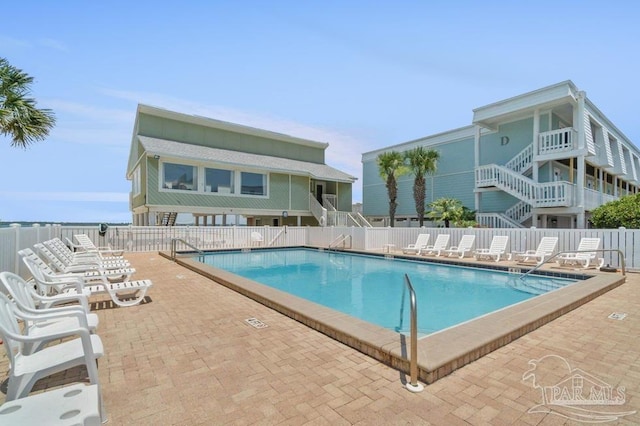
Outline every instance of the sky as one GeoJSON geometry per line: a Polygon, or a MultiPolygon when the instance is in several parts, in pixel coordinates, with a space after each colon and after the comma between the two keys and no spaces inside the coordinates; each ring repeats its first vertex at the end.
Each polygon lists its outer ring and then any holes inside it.
{"type": "Polygon", "coordinates": [[[640,143],[638,72],[639,68],[640,6],[632,1],[599,2],[583,0],[521,2],[505,1],[223,1],[36,1],[26,0],[3,3],[0,31],[0,56],[35,78],[30,92],[40,107],[52,109],[58,121],[48,138],[25,149],[11,147],[9,137],[0,137],[0,221],[85,222],[131,223],[128,200],[131,187],[126,171],[137,105],[141,103],[189,114],[195,114],[327,143],[326,163],[355,177],[353,202],[362,201],[362,153],[472,124],[472,109],[569,79],[633,142],[640,143]]]}

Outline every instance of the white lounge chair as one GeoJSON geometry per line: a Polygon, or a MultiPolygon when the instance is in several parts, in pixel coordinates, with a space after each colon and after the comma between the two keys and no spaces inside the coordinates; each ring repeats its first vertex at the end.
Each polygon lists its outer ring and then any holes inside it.
{"type": "Polygon", "coordinates": [[[96,263],[91,263],[67,264],[63,262],[41,243],[37,243],[33,246],[39,253],[41,258],[47,262],[57,273],[66,274],[84,274],[85,278],[97,279],[102,276],[112,279],[127,280],[135,273],[135,269],[125,267],[105,268],[102,264],[96,263]]]}
{"type": "Polygon", "coordinates": [[[97,264],[102,265],[107,268],[117,268],[130,267],[130,262],[121,257],[100,257],[97,253],[81,252],[72,252],[63,241],[57,238],[56,238],[42,242],[42,244],[58,258],[64,263],[69,265],[82,264],[97,264]]]}
{"type": "Polygon", "coordinates": [[[98,247],[94,243],[86,234],[74,234],[74,238],[79,244],[74,244],[70,241],[74,248],[78,250],[93,253],[97,253],[101,257],[109,256],[112,257],[120,257],[124,255],[124,250],[119,250],[113,249],[109,246],[98,247]]]}
{"type": "Polygon", "coordinates": [[[36,337],[23,335],[19,324],[20,312],[11,300],[4,294],[0,294],[0,331],[6,351],[10,366],[6,400],[10,401],[27,396],[36,382],[40,379],[71,368],[82,365],[86,366],[89,378],[91,384],[99,384],[99,379],[96,360],[102,356],[104,352],[102,343],[98,335],[92,334],[86,327],[78,327],[64,331],[54,332],[36,337]],[[47,345],[33,354],[24,353],[24,344],[36,342],[41,339],[51,341],[55,339],[65,339],[62,343],[47,345]]]}
{"type": "Polygon", "coordinates": [[[558,241],[558,237],[543,237],[535,250],[528,250],[524,252],[516,252],[512,253],[513,260],[523,263],[529,263],[534,262],[538,265],[542,264],[547,259],[552,256],[556,248],[558,241]]]}
{"type": "Polygon", "coordinates": [[[506,254],[506,248],[508,243],[509,237],[507,236],[494,236],[491,243],[489,248],[482,248],[474,250],[474,256],[477,260],[486,259],[493,259],[497,262],[499,262],[501,257],[506,254]]]}
{"type": "Polygon", "coordinates": [[[412,243],[402,249],[403,254],[418,254],[422,248],[427,246],[430,238],[430,234],[426,234],[422,233],[417,236],[415,243],[412,243]]]}
{"type": "Polygon", "coordinates": [[[64,274],[57,274],[30,249],[23,249],[18,252],[32,275],[41,294],[46,295],[53,293],[69,295],[81,294],[88,290],[91,295],[100,294],[108,294],[113,302],[119,306],[132,306],[140,303],[144,298],[148,289],[153,285],[150,279],[112,282],[105,274],[86,275],[90,273],[64,274]]]}
{"type": "Polygon", "coordinates": [[[450,236],[449,234],[441,234],[437,236],[435,241],[433,245],[428,245],[419,250],[418,254],[423,255],[431,255],[440,256],[443,250],[445,250],[449,244],[450,236]]]}
{"type": "Polygon", "coordinates": [[[448,249],[441,250],[449,256],[449,257],[453,256],[457,256],[460,258],[465,258],[466,254],[471,252],[472,249],[475,242],[475,235],[463,235],[460,241],[457,246],[453,246],[448,249]]]}
{"type": "MultiPolygon", "coordinates": [[[[33,337],[40,337],[52,333],[80,327],[88,328],[93,333],[97,328],[100,318],[94,313],[87,313],[81,305],[71,305],[48,308],[38,308],[33,297],[35,293],[31,285],[19,276],[10,272],[1,272],[0,277],[0,293],[4,294],[12,300],[23,314],[23,332],[27,335],[33,337]]],[[[38,342],[25,343],[25,352],[32,353],[42,345],[48,343],[45,339],[38,342]]]]}
{"type": "Polygon", "coordinates": [[[597,258],[597,251],[592,252],[588,250],[595,250],[599,249],[601,238],[595,238],[583,237],[580,241],[577,250],[573,253],[567,253],[558,255],[556,259],[559,265],[579,265],[586,269],[592,264],[592,262],[597,260],[598,264],[595,269],[601,268],[604,264],[604,258],[597,258]]]}

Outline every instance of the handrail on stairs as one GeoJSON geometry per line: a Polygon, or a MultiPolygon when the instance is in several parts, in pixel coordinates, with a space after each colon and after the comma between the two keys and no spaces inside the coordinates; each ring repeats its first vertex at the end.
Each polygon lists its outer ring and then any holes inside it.
{"type": "Polygon", "coordinates": [[[626,270],[624,253],[618,249],[589,249],[591,250],[569,251],[563,251],[559,252],[544,260],[544,261],[520,276],[520,279],[524,279],[525,277],[538,270],[544,265],[548,263],[560,255],[564,254],[575,253],[582,253],[605,252],[617,252],[621,267],[621,272],[623,276],[626,276],[626,270]]]}
{"type": "Polygon", "coordinates": [[[343,244],[343,249],[344,247],[344,243],[348,237],[349,241],[349,248],[353,247],[352,246],[352,236],[349,234],[341,234],[331,242],[329,243],[328,248],[330,249],[333,247],[337,247],[338,244],[341,243],[343,244]]]}
{"type": "Polygon", "coordinates": [[[273,245],[273,244],[282,234],[286,234],[287,232],[287,226],[285,225],[271,240],[268,244],[267,246],[269,247],[273,245]]]}
{"type": "Polygon", "coordinates": [[[422,384],[418,383],[417,349],[417,304],[415,292],[407,273],[404,275],[405,283],[409,290],[410,296],[410,304],[411,308],[410,317],[410,360],[409,358],[410,366],[410,382],[406,382],[406,388],[412,392],[421,392],[424,388],[422,384]]]}
{"type": "Polygon", "coordinates": [[[200,249],[189,243],[183,239],[179,238],[172,238],[171,241],[171,260],[175,261],[176,259],[176,246],[178,242],[180,242],[196,251],[200,257],[204,257],[204,252],[200,249]]]}

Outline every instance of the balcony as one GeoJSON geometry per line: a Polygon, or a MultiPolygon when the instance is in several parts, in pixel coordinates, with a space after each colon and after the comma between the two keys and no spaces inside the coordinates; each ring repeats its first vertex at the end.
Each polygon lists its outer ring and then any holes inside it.
{"type": "Polygon", "coordinates": [[[536,155],[555,158],[562,158],[565,154],[575,150],[578,148],[578,142],[577,131],[572,128],[569,127],[545,132],[539,133],[536,155]]]}

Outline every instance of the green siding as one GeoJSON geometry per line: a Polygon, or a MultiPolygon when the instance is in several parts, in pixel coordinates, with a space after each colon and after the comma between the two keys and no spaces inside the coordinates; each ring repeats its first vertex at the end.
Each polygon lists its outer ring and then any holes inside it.
{"type": "Polygon", "coordinates": [[[309,210],[309,178],[300,176],[291,176],[291,210],[302,210],[306,211],[309,210]]]}
{"type": "Polygon", "coordinates": [[[272,156],[316,163],[324,165],[324,148],[317,148],[265,137],[243,134],[169,119],[140,114],[138,134],[146,136],[183,142],[201,146],[272,156]]]}
{"type": "Polygon", "coordinates": [[[352,185],[344,183],[338,183],[338,206],[335,207],[340,211],[345,211],[352,212],[352,185]]]}

